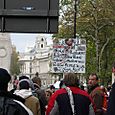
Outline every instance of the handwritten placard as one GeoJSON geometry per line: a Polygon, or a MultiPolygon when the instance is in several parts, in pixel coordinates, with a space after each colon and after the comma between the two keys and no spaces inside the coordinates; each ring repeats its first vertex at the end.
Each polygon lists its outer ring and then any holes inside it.
{"type": "Polygon", "coordinates": [[[52,67],[51,71],[55,73],[70,73],[68,72],[77,73],[85,73],[85,69],[86,53],[86,41],[83,39],[75,39],[71,38],[69,39],[63,39],[59,41],[58,42],[53,44],[53,48],[52,61],[52,67]]]}

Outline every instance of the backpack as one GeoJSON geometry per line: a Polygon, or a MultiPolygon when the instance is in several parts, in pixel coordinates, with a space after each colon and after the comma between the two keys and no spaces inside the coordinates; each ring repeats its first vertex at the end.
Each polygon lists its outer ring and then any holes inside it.
{"type": "Polygon", "coordinates": [[[108,100],[107,98],[109,97],[105,94],[102,96],[104,96],[103,101],[103,110],[106,111],[107,110],[108,100]]]}
{"type": "Polygon", "coordinates": [[[102,92],[103,100],[103,101],[102,109],[105,113],[107,109],[108,100],[107,98],[108,98],[107,94],[99,87],[98,87],[94,89],[94,91],[99,90],[102,92]]]}
{"type": "Polygon", "coordinates": [[[32,94],[39,99],[41,112],[41,115],[45,115],[46,108],[45,107],[47,104],[47,102],[45,94],[45,90],[37,89],[36,89],[32,91],[32,94]]]}
{"type": "Polygon", "coordinates": [[[0,115],[29,115],[25,109],[19,104],[16,103],[18,102],[13,101],[15,100],[10,98],[4,97],[0,97],[0,115]]]}

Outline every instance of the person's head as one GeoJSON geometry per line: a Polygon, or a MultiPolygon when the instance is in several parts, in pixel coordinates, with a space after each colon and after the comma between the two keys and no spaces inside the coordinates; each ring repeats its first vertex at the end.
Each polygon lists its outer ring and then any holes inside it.
{"type": "Polygon", "coordinates": [[[24,89],[25,89],[29,90],[30,86],[30,81],[26,79],[22,79],[24,80],[20,80],[19,83],[19,90],[24,89]]]}
{"type": "Polygon", "coordinates": [[[55,92],[55,88],[54,85],[52,85],[51,84],[50,89],[53,93],[55,92]]]}
{"type": "Polygon", "coordinates": [[[72,46],[73,42],[73,39],[69,38],[70,39],[65,39],[65,43],[69,46],[72,46]]]}
{"type": "Polygon", "coordinates": [[[79,85],[79,80],[77,76],[77,74],[73,73],[66,73],[64,76],[64,80],[63,81],[66,86],[71,86],[78,87],[79,85]]]}
{"type": "Polygon", "coordinates": [[[30,84],[30,88],[33,90],[34,90],[34,86],[33,81],[28,77],[30,76],[24,75],[23,75],[19,77],[19,81],[24,80],[22,79],[28,80],[30,84]]]}
{"type": "Polygon", "coordinates": [[[8,86],[8,82],[11,80],[11,76],[10,75],[6,69],[0,68],[0,90],[5,91],[7,91],[8,86]]]}
{"type": "Polygon", "coordinates": [[[92,87],[98,84],[98,76],[94,73],[92,74],[90,74],[88,82],[88,86],[91,87],[92,87]]]}
{"type": "Polygon", "coordinates": [[[35,74],[36,77],[39,77],[39,73],[37,71],[35,74]]]}
{"type": "Polygon", "coordinates": [[[17,76],[15,74],[14,76],[14,80],[17,80],[17,76]]]}
{"type": "Polygon", "coordinates": [[[33,83],[35,83],[41,87],[41,79],[40,78],[36,76],[37,77],[33,77],[32,79],[33,83]]]}
{"type": "Polygon", "coordinates": [[[49,101],[50,98],[52,94],[52,91],[49,89],[48,88],[45,92],[47,101],[49,101]]]}

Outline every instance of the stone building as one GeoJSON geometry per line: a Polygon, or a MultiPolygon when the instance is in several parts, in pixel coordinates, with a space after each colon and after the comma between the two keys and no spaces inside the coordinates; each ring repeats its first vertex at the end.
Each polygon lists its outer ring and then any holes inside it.
{"type": "Polygon", "coordinates": [[[55,79],[58,79],[56,78],[51,76],[50,71],[50,64],[52,49],[52,45],[47,45],[47,42],[45,37],[41,36],[37,36],[36,39],[35,44],[32,48],[31,46],[27,47],[25,52],[24,53],[20,53],[19,59],[21,74],[23,75],[27,75],[31,77],[34,77],[36,73],[38,73],[40,78],[42,79],[42,83],[43,85],[50,84],[54,83],[55,79]]]}
{"type": "Polygon", "coordinates": [[[11,56],[12,52],[12,45],[10,37],[10,34],[6,33],[0,33],[0,67],[4,68],[8,70],[10,73],[11,56]]]}

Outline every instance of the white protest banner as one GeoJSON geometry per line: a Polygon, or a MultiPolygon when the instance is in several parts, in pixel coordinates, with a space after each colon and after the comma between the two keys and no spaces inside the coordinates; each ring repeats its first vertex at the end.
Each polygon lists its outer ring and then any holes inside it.
{"type": "Polygon", "coordinates": [[[70,73],[68,72],[77,73],[85,73],[85,69],[86,53],[86,40],[77,38],[79,39],[69,38],[71,39],[63,39],[58,42],[59,43],[54,43],[53,46],[52,62],[52,69],[51,71],[55,73],[70,73]]]}

